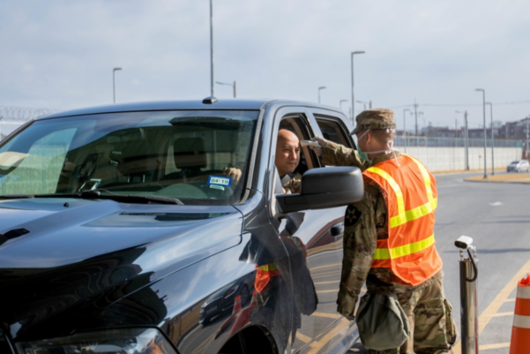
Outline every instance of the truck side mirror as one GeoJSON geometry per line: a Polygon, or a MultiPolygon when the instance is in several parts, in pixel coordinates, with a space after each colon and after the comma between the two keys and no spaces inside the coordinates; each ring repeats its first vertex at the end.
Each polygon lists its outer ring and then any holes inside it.
{"type": "Polygon", "coordinates": [[[310,209],[321,209],[348,205],[362,200],[364,196],[364,188],[362,174],[359,168],[355,167],[328,167],[324,168],[317,168],[309,170],[302,176],[302,180],[301,193],[284,195],[276,194],[279,208],[282,213],[287,213],[310,209]]]}

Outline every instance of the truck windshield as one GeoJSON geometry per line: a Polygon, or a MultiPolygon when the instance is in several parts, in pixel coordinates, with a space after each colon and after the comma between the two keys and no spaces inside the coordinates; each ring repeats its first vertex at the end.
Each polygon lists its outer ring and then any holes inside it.
{"type": "Polygon", "coordinates": [[[247,176],[251,147],[259,111],[156,111],[144,112],[112,113],[37,120],[0,145],[0,196],[17,195],[80,195],[89,190],[98,190],[101,194],[146,195],[177,198],[187,204],[206,204],[226,205],[235,203],[241,199],[247,176]]]}

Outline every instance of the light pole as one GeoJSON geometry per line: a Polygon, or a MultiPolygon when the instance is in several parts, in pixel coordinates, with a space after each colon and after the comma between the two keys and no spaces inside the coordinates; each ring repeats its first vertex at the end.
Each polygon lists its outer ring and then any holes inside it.
{"type": "Polygon", "coordinates": [[[340,108],[342,112],[342,103],[345,102],[350,102],[346,99],[341,99],[339,105],[340,103],[340,108]]]}
{"type": "Polygon", "coordinates": [[[362,103],[364,107],[364,110],[366,110],[367,106],[368,103],[368,108],[371,109],[372,107],[372,102],[370,101],[367,102],[358,100],[355,102],[360,103],[362,103]]]}
{"type": "Polygon", "coordinates": [[[353,51],[355,52],[351,52],[351,92],[352,100],[351,98],[352,106],[352,123],[354,124],[353,119],[354,121],[355,112],[354,105],[355,101],[354,96],[354,55],[359,54],[363,54],[366,52],[362,51],[353,51]]]}
{"type": "Polygon", "coordinates": [[[404,134],[405,146],[405,153],[406,151],[407,145],[408,145],[407,141],[406,124],[406,111],[410,111],[409,112],[412,116],[412,111],[409,109],[407,108],[403,110],[404,129],[403,136],[404,134]]]}
{"type": "Polygon", "coordinates": [[[320,97],[320,91],[324,89],[326,89],[326,87],[324,86],[322,86],[318,88],[318,103],[319,103],[321,102],[320,97]]]}
{"type": "Polygon", "coordinates": [[[210,0],[210,54],[211,74],[211,97],[214,97],[214,61],[213,40],[213,9],[212,0],[210,0]]]}
{"type": "Polygon", "coordinates": [[[116,101],[115,88],[115,72],[118,71],[122,70],[122,68],[120,67],[115,67],[117,68],[113,68],[113,103],[117,102],[116,101]]]}
{"type": "Polygon", "coordinates": [[[463,112],[459,111],[454,111],[457,113],[464,113],[465,129],[465,169],[468,170],[469,170],[469,153],[468,134],[468,122],[467,115],[468,115],[467,111],[463,112]]]}
{"type": "Polygon", "coordinates": [[[485,104],[486,106],[485,97],[485,90],[483,89],[477,89],[474,91],[481,91],[483,94],[483,115],[484,135],[484,179],[487,179],[486,168],[486,145],[487,141],[486,126],[486,121],[485,104]]]}
{"type": "Polygon", "coordinates": [[[491,175],[494,175],[494,139],[493,122],[492,107],[492,103],[490,102],[486,102],[486,104],[490,106],[490,120],[491,128],[490,126],[491,132],[491,144],[492,166],[492,170],[491,175]]]}
{"type": "MultiPolygon", "coordinates": [[[[0,130],[0,142],[2,140],[1,129],[0,130]]],[[[5,117],[2,116],[0,116],[0,120],[1,120],[5,117]]],[[[0,129],[1,127],[1,122],[0,124],[0,129]]]]}
{"type": "Polygon", "coordinates": [[[217,84],[224,85],[232,86],[233,88],[233,97],[236,98],[236,81],[233,82],[233,84],[229,83],[227,83],[216,81],[217,84]]]}

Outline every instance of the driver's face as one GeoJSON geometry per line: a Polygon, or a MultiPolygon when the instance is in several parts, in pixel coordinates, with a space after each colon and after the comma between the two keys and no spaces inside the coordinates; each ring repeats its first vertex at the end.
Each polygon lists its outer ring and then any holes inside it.
{"type": "Polygon", "coordinates": [[[300,145],[299,140],[295,134],[289,131],[285,130],[280,130],[278,137],[276,152],[275,164],[280,176],[283,176],[290,173],[293,173],[298,165],[300,157],[300,145]]]}

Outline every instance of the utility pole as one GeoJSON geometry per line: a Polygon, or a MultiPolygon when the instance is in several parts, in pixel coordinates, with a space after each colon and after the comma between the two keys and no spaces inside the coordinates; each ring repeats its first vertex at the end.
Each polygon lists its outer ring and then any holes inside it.
{"type": "Polygon", "coordinates": [[[470,169],[469,164],[469,151],[468,132],[468,120],[467,115],[468,117],[467,109],[464,114],[465,118],[465,162],[466,167],[465,165],[466,170],[468,170],[470,169]]]}
{"type": "Polygon", "coordinates": [[[528,121],[530,121],[530,116],[528,117],[526,117],[526,157],[527,161],[529,157],[528,154],[528,153],[530,150],[528,147],[528,143],[530,139],[527,138],[530,136],[528,133],[528,121]]]}
{"type": "Polygon", "coordinates": [[[484,135],[484,179],[487,179],[487,175],[486,166],[487,165],[486,160],[487,155],[486,154],[487,135],[486,130],[486,116],[485,109],[486,111],[485,105],[486,107],[485,94],[485,90],[483,89],[478,89],[474,90],[477,91],[482,92],[483,100],[482,99],[483,109],[483,121],[484,129],[483,127],[484,135]]]}
{"type": "Polygon", "coordinates": [[[418,105],[415,99],[414,106],[415,122],[415,136],[418,136],[418,131],[417,114],[417,109],[418,105]]]}
{"type": "Polygon", "coordinates": [[[491,146],[492,164],[492,171],[491,175],[494,175],[494,137],[493,122],[492,107],[492,103],[490,102],[485,103],[490,105],[490,110],[491,136],[491,146]]]}

